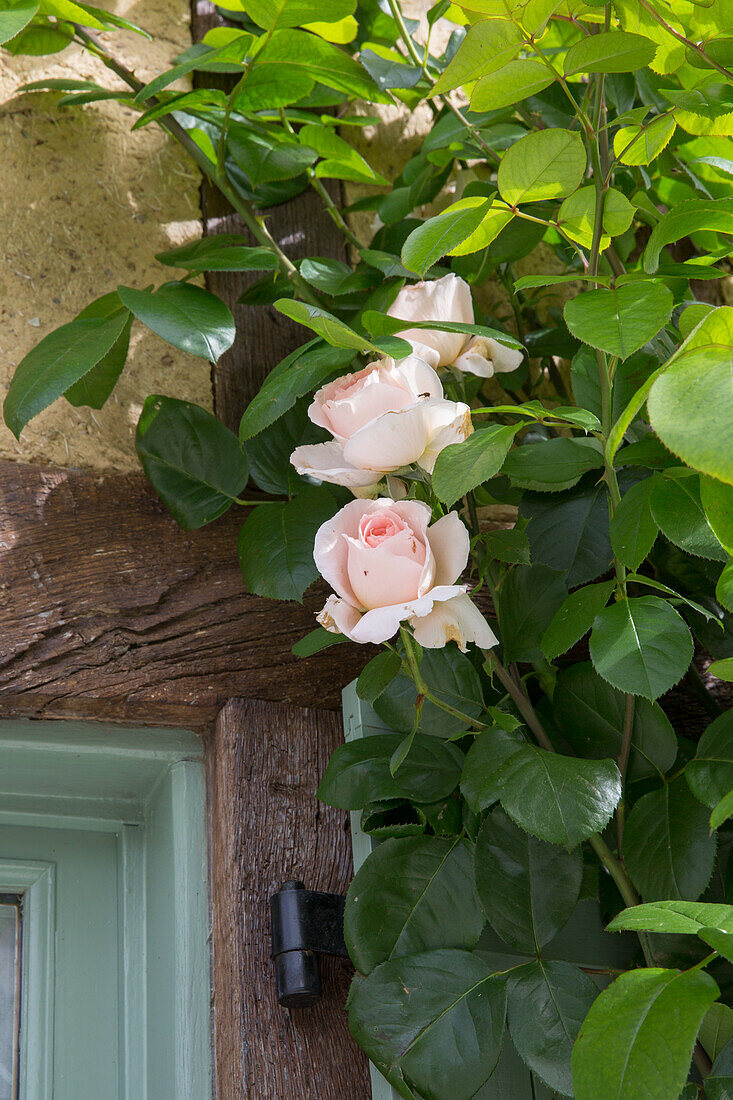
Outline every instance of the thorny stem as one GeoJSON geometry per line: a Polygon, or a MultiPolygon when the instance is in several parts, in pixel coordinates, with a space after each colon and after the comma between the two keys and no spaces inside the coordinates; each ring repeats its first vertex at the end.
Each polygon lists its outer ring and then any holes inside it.
{"type": "MultiPolygon", "coordinates": [[[[251,203],[238,195],[219,166],[213,164],[188,133],[174,118],[168,116],[157,120],[159,126],[171,134],[189,154],[205,176],[211,180],[240,216],[258,242],[275,254],[283,274],[292,282],[302,299],[320,308],[321,302],[271,235],[262,219],[257,216],[251,203]]],[[[77,39],[138,94],[144,86],[133,73],[107,53],[103,46],[95,36],[81,27],[75,25],[77,39]]],[[[153,97],[147,103],[154,104],[158,101],[153,97]]]]}
{"type": "Polygon", "coordinates": [[[679,32],[669,25],[647,0],[639,0],[640,6],[646,10],[653,18],[661,26],[672,36],[702,57],[714,68],[728,79],[733,82],[733,72],[710,57],[702,47],[679,32]]]}

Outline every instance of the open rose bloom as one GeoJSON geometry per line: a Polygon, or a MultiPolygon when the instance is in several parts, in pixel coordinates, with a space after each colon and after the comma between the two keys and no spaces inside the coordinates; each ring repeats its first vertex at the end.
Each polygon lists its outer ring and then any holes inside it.
{"type": "Polygon", "coordinates": [[[297,447],[290,459],[299,473],[351,488],[357,495],[369,495],[386,474],[414,463],[431,473],[439,452],[449,444],[463,441],[472,431],[469,406],[445,400],[441,383],[434,369],[417,356],[411,356],[396,363],[391,359],[370,363],[360,371],[340,377],[317,391],[308,413],[312,422],[326,429],[334,437],[331,442],[297,447]]]}
{"type": "Polygon", "coordinates": [[[416,640],[426,648],[439,648],[454,640],[464,652],[469,641],[487,649],[498,642],[487,622],[467,595],[467,586],[456,583],[466,565],[469,551],[469,534],[456,512],[452,512],[430,525],[431,510],[420,501],[400,501],[382,498],[371,501],[355,499],[319,528],[315,541],[314,558],[319,571],[337,593],[329,597],[317,620],[329,631],[342,634],[359,643],[381,643],[395,636],[402,622],[412,626],[416,640]]]}
{"type": "MultiPolygon", "coordinates": [[[[520,365],[523,357],[522,352],[505,346],[492,338],[444,331],[406,328],[399,336],[411,343],[414,353],[435,368],[451,366],[456,370],[488,378],[495,373],[513,371],[520,365]]],[[[474,324],[474,311],[469,285],[462,279],[452,273],[436,280],[418,283],[403,288],[388,311],[389,315],[410,322],[442,321],[474,324]]]]}

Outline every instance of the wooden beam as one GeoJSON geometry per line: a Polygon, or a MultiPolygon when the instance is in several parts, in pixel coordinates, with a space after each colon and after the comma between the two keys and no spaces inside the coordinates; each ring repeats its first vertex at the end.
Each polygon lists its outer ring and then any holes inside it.
{"type": "Polygon", "coordinates": [[[226,700],[240,695],[338,709],[341,686],[362,667],[369,653],[350,644],[301,661],[291,655],[291,646],[315,625],[314,615],[326,596],[323,588],[311,590],[304,605],[280,604],[245,593],[237,563],[236,540],[243,513],[238,509],[202,530],[184,533],[163,509],[143,475],[114,475],[103,477],[77,470],[30,466],[0,461],[0,638],[0,716],[68,717],[206,727],[226,700]]]}
{"type": "Polygon", "coordinates": [[[276,999],[269,924],[269,898],[287,879],[300,878],[308,888],[344,894],[353,873],[347,815],[317,801],[315,790],[333,749],[342,741],[341,718],[333,713],[244,700],[231,700],[218,717],[208,755],[211,806],[214,975],[214,1025],[218,1096],[222,1100],[369,1100],[371,1095],[367,1059],[348,1034],[344,1005],[352,970],[346,960],[327,959],[321,963],[324,997],[316,1007],[289,1011],[280,1007],[276,999]]]}

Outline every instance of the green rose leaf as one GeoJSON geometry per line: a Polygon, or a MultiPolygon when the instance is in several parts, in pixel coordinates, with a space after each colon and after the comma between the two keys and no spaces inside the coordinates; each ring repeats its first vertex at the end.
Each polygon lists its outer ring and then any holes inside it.
{"type": "Polygon", "coordinates": [[[603,466],[603,457],[594,440],[558,437],[539,443],[533,443],[517,447],[509,453],[502,471],[519,486],[537,491],[559,491],[574,486],[584,473],[603,466]]]}
{"type": "Polygon", "coordinates": [[[475,878],[479,897],[493,929],[504,942],[520,952],[533,954],[554,938],[573,913],[579,897],[583,871],[581,850],[577,848],[572,851],[540,840],[518,828],[501,810],[496,809],[486,819],[477,837],[475,852],[475,878]]]}
{"type": "Polygon", "coordinates": [[[684,469],[673,468],[654,478],[650,498],[650,504],[653,517],[661,531],[668,539],[687,553],[719,561],[727,561],[728,555],[717,539],[703,509],[701,497],[699,476],[684,469]]]}
{"type": "Polygon", "coordinates": [[[626,283],[611,289],[599,289],[585,292],[567,302],[564,311],[565,320],[571,333],[584,343],[625,360],[655,336],[670,317],[673,304],[673,294],[662,282],[626,283]]]}
{"type": "Polygon", "coordinates": [[[702,476],[700,480],[701,502],[709,523],[719,541],[725,548],[729,554],[733,554],[733,486],[710,477],[702,476]]]}
{"type": "Polygon", "coordinates": [[[693,642],[687,625],[675,609],[666,601],[658,597],[646,596],[632,599],[623,599],[602,610],[595,621],[590,638],[590,655],[596,671],[619,690],[653,700],[663,694],[679,681],[689,666],[693,655],[693,642]]]}
{"type": "Polygon", "coordinates": [[[573,1045],[583,1022],[598,994],[598,986],[577,966],[568,962],[538,960],[518,969],[510,976],[508,984],[508,1024],[511,1037],[517,1051],[533,1072],[539,1075],[552,1089],[565,1095],[572,1095],[571,1056],[573,1045]]]}
{"type": "Polygon", "coordinates": [[[491,425],[477,430],[464,442],[448,445],[438,456],[432,476],[432,486],[439,499],[450,506],[463,496],[498,473],[502,466],[520,426],[491,425]]]}
{"type": "Polygon", "coordinates": [[[597,615],[607,603],[615,586],[615,581],[608,581],[583,587],[570,594],[556,613],[542,638],[542,651],[547,660],[551,661],[566,652],[590,630],[597,615]]]}
{"type": "Polygon", "coordinates": [[[697,902],[681,900],[662,900],[641,904],[625,909],[614,918],[607,927],[607,931],[646,931],[670,934],[688,934],[695,935],[707,928],[716,928],[723,931],[733,932],[733,906],[722,904],[697,902]]]}
{"type": "Polygon", "coordinates": [[[399,734],[383,734],[360,738],[338,747],[332,755],[317,792],[321,800],[342,809],[360,809],[372,802],[395,798],[409,798],[421,803],[431,803],[448,796],[458,784],[464,759],[462,753],[450,743],[419,733],[414,738],[408,757],[394,777],[390,770],[390,759],[404,739],[399,734]]]}
{"type": "Polygon", "coordinates": [[[728,1005],[718,1002],[710,1007],[702,1023],[699,1034],[700,1041],[713,1062],[733,1037],[733,1011],[728,1005]]]}
{"type": "Polygon", "coordinates": [[[167,509],[185,530],[192,530],[211,522],[228,510],[247,484],[249,471],[247,459],[240,449],[237,437],[210,412],[189,402],[158,395],[152,395],[146,399],[137,427],[136,448],[146,474],[167,509]]]}
{"type": "Polygon", "coordinates": [[[709,230],[725,233],[733,233],[733,199],[692,199],[675,204],[656,224],[651,234],[644,253],[644,270],[651,274],[657,271],[661,252],[668,245],[702,230],[709,230]]]}
{"type": "Polygon", "coordinates": [[[515,567],[506,575],[496,593],[496,601],[500,631],[505,661],[534,661],[542,658],[541,638],[567,595],[567,589],[561,573],[542,564],[515,567]]]}
{"type": "MultiPolygon", "coordinates": [[[[278,29],[266,37],[262,47],[256,55],[256,62],[251,72],[254,76],[260,66],[267,67],[272,73],[277,72],[285,82],[292,74],[302,72],[314,81],[373,103],[388,102],[387,96],[381,92],[364,67],[343,50],[319,37],[297,29],[278,29]]],[[[262,103],[263,108],[269,104],[262,103]]]]}
{"type": "Polygon", "coordinates": [[[18,439],[26,424],[86,375],[109,354],[122,337],[129,324],[129,312],[120,306],[112,315],[78,318],[48,334],[23,358],[15,371],[4,402],[4,422],[18,439]]]}
{"type": "Polygon", "coordinates": [[[692,468],[733,485],[733,381],[731,375],[731,343],[726,347],[694,348],[677,356],[654,381],[648,396],[649,417],[653,428],[665,445],[692,468]]]}
{"type": "Polygon", "coordinates": [[[714,808],[710,818],[710,825],[711,831],[719,828],[722,824],[733,816],[733,788],[714,808]]]}
{"type": "Polygon", "coordinates": [[[471,26],[455,54],[433,88],[433,94],[439,94],[472,82],[501,68],[519,52],[523,39],[520,29],[510,21],[499,19],[483,19],[471,26]]]}
{"type": "MultiPolygon", "coordinates": [[[[128,356],[132,316],[128,311],[127,321],[118,339],[96,365],[65,391],[64,396],[74,407],[85,406],[97,409],[102,408],[112,393],[125,365],[128,356]]],[[[77,317],[81,320],[89,318],[110,319],[119,311],[120,303],[118,295],[114,292],[102,297],[83,309],[77,317]]]]}
{"type": "Polygon", "coordinates": [[[641,122],[619,128],[615,134],[613,143],[614,155],[625,165],[648,165],[665,149],[675,132],[676,126],[675,118],[671,113],[655,117],[648,122],[641,122]]]}
{"type": "Polygon", "coordinates": [[[503,808],[521,828],[547,842],[571,848],[604,829],[612,815],[621,793],[621,778],[616,764],[612,760],[593,761],[570,758],[525,744],[503,764],[495,780],[503,808]],[[527,791],[533,791],[532,799],[527,798],[527,791]]]}
{"type": "Polygon", "coordinates": [[[707,811],[692,795],[683,776],[678,776],[657,790],[645,795],[636,802],[628,818],[624,834],[624,857],[628,872],[645,900],[679,899],[694,900],[705,890],[712,872],[716,849],[716,838],[710,836],[707,811]]]}
{"type": "Polygon", "coordinates": [[[648,968],[623,973],[594,1003],[582,1027],[572,1054],[572,1080],[576,1100],[599,1100],[612,1097],[616,1100],[639,1100],[640,1096],[668,1100],[679,1096],[687,1079],[694,1045],[702,1019],[719,994],[718,986],[708,974],[696,970],[682,971],[648,968]]]}
{"type": "MultiPolygon", "coordinates": [[[[460,200],[439,214],[423,222],[409,234],[402,248],[401,259],[405,268],[423,275],[442,257],[458,247],[478,230],[491,207],[494,200],[476,196],[460,200]]],[[[477,248],[484,246],[477,243],[477,248]]]]}
{"type": "Polygon", "coordinates": [[[240,567],[246,587],[253,594],[276,599],[302,600],[303,593],[318,576],[313,557],[313,542],[318,528],[335,513],[336,507],[335,499],[325,487],[306,486],[288,503],[268,503],[257,506],[250,514],[240,532],[238,543],[238,552],[240,567]]]}
{"type": "Polygon", "coordinates": [[[312,305],[292,299],[279,299],[274,304],[278,311],[295,322],[311,329],[331,346],[356,351],[370,350],[379,353],[379,349],[368,338],[357,333],[348,326],[326,311],[312,305]]]}
{"type": "MultiPolygon", "coordinates": [[[[730,962],[733,962],[733,933],[713,928],[704,928],[698,933],[699,937],[709,946],[730,962]]],[[[725,1022],[730,1026],[730,1019],[725,1022]]],[[[716,1057],[713,1053],[711,1056],[716,1057]]]]}
{"type": "MultiPolygon", "coordinates": [[[[560,671],[553,696],[553,722],[561,736],[567,740],[577,755],[590,759],[618,758],[621,752],[626,708],[625,695],[613,687],[595,672],[591,664],[580,662],[560,671]]],[[[670,722],[660,705],[638,696],[634,704],[634,715],[629,771],[630,779],[636,780],[669,771],[675,761],[678,749],[676,735],[670,722]]]]}
{"type": "Polygon", "coordinates": [[[504,762],[521,748],[527,741],[518,730],[509,731],[497,725],[480,733],[467,753],[461,780],[461,791],[473,813],[480,813],[499,799],[499,790],[495,782],[496,776],[504,762]]]}
{"type": "MultiPolygon", "coordinates": [[[[424,649],[420,662],[421,674],[433,693],[444,702],[472,718],[478,717],[483,709],[483,698],[480,678],[469,657],[452,645],[443,649],[424,649]]],[[[392,729],[408,734],[413,730],[417,693],[413,679],[401,672],[373,703],[380,718],[392,729]]],[[[465,720],[454,717],[427,700],[422,709],[420,728],[423,732],[445,738],[465,729],[465,720]]]]}
{"type": "Polygon", "coordinates": [[[208,271],[273,271],[278,269],[277,257],[268,248],[250,246],[247,238],[235,235],[217,234],[156,254],[156,260],[168,266],[181,268],[196,273],[208,271]]]}
{"type": "Polygon", "coordinates": [[[471,949],[476,945],[486,922],[474,885],[473,846],[459,837],[413,837],[386,841],[371,854],[356,875],[348,891],[344,921],[344,934],[351,958],[359,971],[365,975],[390,958],[414,954],[440,947],[471,949]]]}
{"type": "Polygon", "coordinates": [[[355,0],[320,0],[316,11],[311,0],[247,0],[246,9],[249,16],[257,25],[267,30],[289,27],[297,27],[314,21],[314,16],[321,22],[336,22],[354,13],[356,5],[355,0]]]}
{"type": "Polygon", "coordinates": [[[564,71],[566,76],[582,73],[617,73],[634,72],[645,67],[654,58],[657,48],[655,43],[639,34],[616,30],[611,30],[583,38],[569,49],[565,58],[564,71]]]}
{"type": "Polygon", "coordinates": [[[39,10],[39,3],[35,0],[20,0],[20,2],[0,11],[0,45],[15,37],[32,20],[39,10]]]}
{"type": "Polygon", "coordinates": [[[564,129],[551,128],[528,134],[513,144],[505,154],[498,169],[497,185],[502,198],[513,207],[524,202],[561,198],[570,194],[581,184],[586,167],[586,152],[580,135],[564,129]]]}
{"type": "Polygon", "coordinates": [[[203,288],[185,283],[172,282],[163,285],[155,291],[118,287],[118,293],[124,305],[144,324],[163,339],[187,353],[215,362],[232,346],[236,335],[235,323],[230,311],[223,301],[203,288]]]}
{"type": "Polygon", "coordinates": [[[245,173],[253,188],[270,182],[293,179],[306,170],[318,158],[315,150],[294,140],[281,140],[278,135],[260,133],[255,130],[248,130],[244,125],[231,125],[228,134],[228,146],[234,160],[245,173]]]}
{"type": "Polygon", "coordinates": [[[689,762],[686,769],[687,781],[694,795],[706,806],[713,809],[733,788],[733,710],[728,710],[713,720],[700,739],[694,759],[689,762]]]}
{"type": "Polygon", "coordinates": [[[492,1073],[500,1053],[506,1013],[506,984],[504,978],[491,973],[489,966],[478,956],[464,951],[444,949],[386,961],[353,987],[349,1008],[349,1022],[352,1033],[371,1059],[391,1073],[399,1069],[426,1100],[455,1100],[456,1096],[473,1097],[492,1073]]]}
{"type": "Polygon", "coordinates": [[[705,1078],[705,1089],[707,1100],[733,1100],[733,1039],[726,1044],[726,1045],[715,1060],[711,1073],[705,1078]]]}
{"type": "Polygon", "coordinates": [[[378,698],[400,671],[402,664],[400,656],[392,650],[383,650],[367,664],[358,677],[356,688],[358,697],[371,703],[378,698]]]}
{"type": "Polygon", "coordinates": [[[576,487],[562,493],[525,494],[519,506],[520,515],[528,519],[527,533],[532,561],[545,564],[563,573],[567,587],[572,587],[591,581],[607,571],[612,561],[607,500],[605,488],[595,475],[591,475],[576,487]]]}
{"type": "Polygon", "coordinates": [[[655,483],[653,478],[646,478],[632,486],[625,492],[615,510],[610,522],[610,536],[614,553],[619,560],[631,570],[636,570],[648,556],[657,537],[658,526],[652,513],[650,498],[655,483]]]}
{"type": "Polygon", "coordinates": [[[508,106],[540,92],[554,83],[555,77],[541,61],[530,59],[511,60],[501,68],[481,78],[474,86],[471,96],[471,107],[473,111],[482,111],[495,110],[508,106]]]}

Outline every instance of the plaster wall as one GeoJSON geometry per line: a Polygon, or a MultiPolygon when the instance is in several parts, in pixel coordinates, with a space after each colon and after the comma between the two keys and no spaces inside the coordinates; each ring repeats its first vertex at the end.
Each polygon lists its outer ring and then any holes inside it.
{"type": "MultiPolygon", "coordinates": [[[[66,108],[56,106],[60,93],[17,93],[22,84],[50,77],[94,80],[107,87],[121,87],[120,80],[89,55],[74,47],[47,57],[14,57],[0,49],[0,398],[4,395],[16,365],[43,335],[74,317],[89,301],[121,284],[143,287],[164,281],[169,271],[154,260],[154,253],[200,235],[199,176],[183,153],[154,126],[130,133],[137,112],[113,102],[66,108]]],[[[178,351],[135,323],[127,367],[110,401],[102,410],[76,409],[62,399],[29,423],[19,441],[0,423],[0,458],[107,470],[138,469],[133,436],[142,401],[148,393],[160,392],[211,407],[210,364],[178,351]]],[[[127,67],[145,81],[171,64],[173,58],[190,44],[189,7],[185,0],[114,0],[113,9],[152,33],[153,41],[125,32],[100,36],[127,67]]]]}

